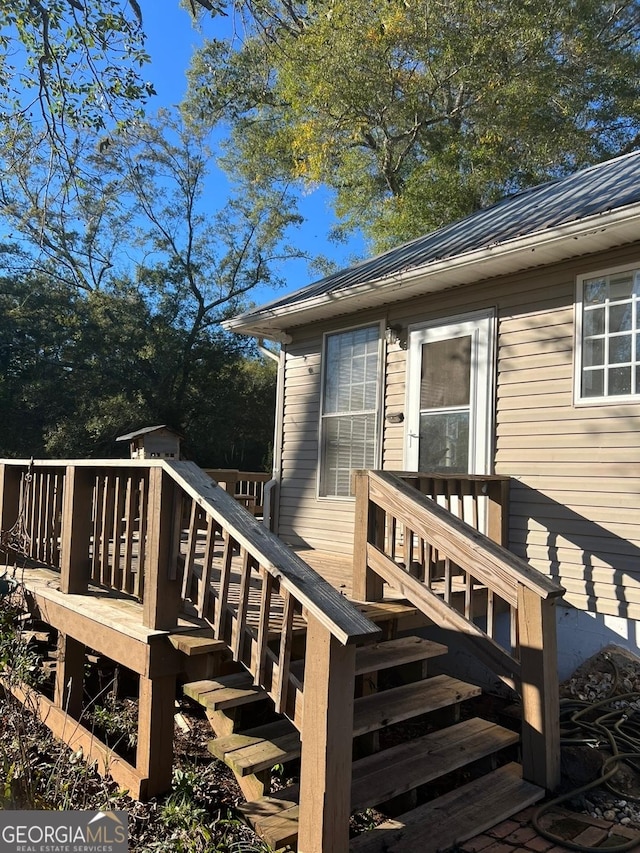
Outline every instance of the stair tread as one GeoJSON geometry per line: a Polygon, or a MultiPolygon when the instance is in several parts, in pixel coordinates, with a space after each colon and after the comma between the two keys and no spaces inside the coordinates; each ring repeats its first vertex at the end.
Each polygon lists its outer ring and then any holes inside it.
{"type": "Polygon", "coordinates": [[[350,844],[350,853],[409,853],[418,849],[423,853],[436,853],[447,850],[490,828],[543,798],[545,791],[541,788],[521,779],[521,765],[510,763],[490,773],[413,810],[395,820],[390,820],[352,840],[350,844]]]}
{"type": "Polygon", "coordinates": [[[364,615],[376,623],[415,615],[419,612],[417,607],[402,601],[372,602],[362,602],[352,601],[355,607],[364,615]]]}
{"type": "Polygon", "coordinates": [[[358,648],[356,654],[356,675],[381,670],[446,654],[448,650],[446,645],[415,636],[409,636],[394,639],[358,648]]]}
{"type": "Polygon", "coordinates": [[[263,689],[254,685],[252,678],[249,673],[238,673],[211,680],[205,680],[188,683],[183,686],[183,693],[209,710],[218,710],[235,707],[262,699],[267,695],[263,689]]]}
{"type": "MultiPolygon", "coordinates": [[[[448,676],[440,675],[356,699],[354,705],[354,737],[435,710],[440,709],[480,694],[479,688],[448,676]]],[[[284,730],[274,723],[260,728],[230,735],[210,741],[209,750],[241,775],[247,775],[277,764],[300,757],[300,739],[298,734],[288,722],[284,730]]],[[[216,701],[210,697],[218,694],[198,693],[203,688],[187,685],[190,689],[189,695],[193,698],[203,696],[198,701],[216,701]]],[[[195,682],[196,685],[207,685],[213,682],[195,682]]]]}
{"type": "Polygon", "coordinates": [[[296,732],[294,727],[286,718],[254,728],[217,737],[208,742],[208,751],[224,762],[226,755],[236,750],[241,749],[251,743],[268,741],[296,732]]]}
{"type": "Polygon", "coordinates": [[[169,635],[169,640],[172,646],[189,657],[217,652],[222,652],[228,649],[227,644],[222,640],[214,639],[210,632],[205,629],[200,630],[176,633],[169,635]]]}
{"type": "Polygon", "coordinates": [[[445,675],[440,675],[356,699],[354,705],[354,736],[374,731],[395,723],[404,721],[423,714],[449,706],[481,694],[479,687],[445,675]]]}
{"type": "MultiPolygon", "coordinates": [[[[406,814],[394,821],[388,821],[352,842],[359,853],[412,853],[416,850],[436,853],[477,834],[540,799],[544,794],[544,790],[521,779],[521,766],[513,762],[406,814]],[[448,845],[443,844],[451,833],[456,835],[448,845]],[[389,843],[398,838],[398,846],[388,847],[389,843]],[[485,798],[476,806],[472,798],[485,798]],[[439,839],[432,847],[431,838],[439,839]]],[[[357,810],[390,798],[486,755],[518,740],[516,734],[484,720],[470,720],[421,739],[430,743],[408,742],[397,749],[385,750],[354,764],[351,809],[357,810]],[[461,759],[445,767],[444,763],[455,755],[456,751],[464,753],[461,759]],[[394,751],[399,755],[404,751],[405,764],[393,758],[394,751]],[[429,772],[432,759],[436,764],[436,772],[429,772]],[[391,779],[391,784],[384,785],[385,772],[391,779]],[[426,765],[429,770],[419,769],[418,764],[426,765]],[[406,771],[410,777],[404,780],[402,774],[406,771]],[[406,759],[415,756],[414,762],[406,759]]],[[[241,811],[260,837],[275,849],[294,842],[297,832],[299,787],[292,786],[266,798],[239,806],[241,811]]]]}
{"type": "Polygon", "coordinates": [[[234,748],[225,750],[221,757],[216,750],[214,753],[215,741],[211,743],[210,751],[222,758],[229,767],[241,776],[256,773],[297,757],[300,755],[300,737],[298,732],[294,731],[276,736],[269,739],[246,736],[239,736],[234,748]]]}
{"type": "Polygon", "coordinates": [[[257,835],[272,848],[276,850],[289,845],[295,847],[298,833],[299,813],[299,805],[295,800],[287,799],[272,795],[253,802],[241,803],[237,808],[244,818],[253,828],[257,835]]]}
{"type": "Polygon", "coordinates": [[[518,742],[518,734],[497,724],[478,718],[473,718],[368,756],[354,763],[352,789],[352,810],[364,809],[384,802],[518,742]]]}
{"type": "MultiPolygon", "coordinates": [[[[372,645],[358,647],[356,651],[355,676],[386,669],[447,654],[448,649],[446,645],[416,636],[409,636],[380,642],[372,645]]],[[[304,672],[304,660],[292,662],[290,672],[294,677],[298,686],[302,689],[304,672]]]]}

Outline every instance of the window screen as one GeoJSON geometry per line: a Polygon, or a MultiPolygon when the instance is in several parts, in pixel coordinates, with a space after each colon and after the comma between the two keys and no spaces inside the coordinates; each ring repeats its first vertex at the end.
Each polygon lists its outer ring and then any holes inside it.
{"type": "Polygon", "coordinates": [[[328,335],[325,340],[324,393],[321,431],[320,496],[349,496],[351,492],[351,470],[375,467],[377,448],[377,417],[379,370],[379,326],[369,327],[328,335]]]}

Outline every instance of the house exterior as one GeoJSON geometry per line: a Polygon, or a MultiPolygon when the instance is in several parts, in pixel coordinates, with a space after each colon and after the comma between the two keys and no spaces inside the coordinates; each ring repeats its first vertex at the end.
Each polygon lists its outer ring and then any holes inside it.
{"type": "Polygon", "coordinates": [[[560,676],[609,641],[638,650],[640,620],[640,150],[519,194],[379,256],[343,270],[227,322],[229,330],[281,342],[274,477],[277,481],[276,532],[291,545],[349,554],[354,544],[354,501],[350,491],[351,471],[358,468],[507,475],[511,480],[508,547],[540,571],[559,580],[566,590],[565,606],[558,608],[560,676]]]}

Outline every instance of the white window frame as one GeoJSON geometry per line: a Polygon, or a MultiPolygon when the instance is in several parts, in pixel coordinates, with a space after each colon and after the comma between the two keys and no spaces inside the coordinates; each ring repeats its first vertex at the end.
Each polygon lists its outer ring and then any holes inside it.
{"type": "MultiPolygon", "coordinates": [[[[380,320],[333,330],[323,333],[322,345],[321,379],[318,444],[318,460],[316,484],[316,496],[319,501],[342,501],[353,502],[356,496],[348,495],[322,494],[322,480],[325,421],[330,417],[340,416],[340,412],[325,416],[326,377],[327,369],[327,342],[329,337],[368,328],[378,328],[378,368],[375,409],[375,425],[376,431],[375,444],[375,467],[381,467],[381,434],[382,430],[381,395],[382,381],[384,373],[384,322],[380,320]]],[[[372,410],[364,410],[360,412],[345,412],[341,415],[352,414],[367,414],[372,410]]]]}
{"type": "MultiPolygon", "coordinates": [[[[614,276],[627,272],[635,272],[640,276],[640,260],[636,263],[590,271],[577,276],[576,285],[575,308],[574,377],[574,405],[581,407],[599,405],[611,405],[640,402],[640,382],[635,393],[597,396],[582,396],[583,365],[583,321],[584,311],[583,300],[585,281],[602,277],[614,276]]],[[[640,307],[636,313],[636,323],[632,328],[632,359],[631,363],[632,375],[635,367],[640,363],[634,359],[635,334],[640,333],[640,307]]],[[[603,336],[605,343],[609,341],[611,336],[606,330],[603,336]]],[[[605,355],[604,370],[608,367],[608,361],[605,355]]]]}

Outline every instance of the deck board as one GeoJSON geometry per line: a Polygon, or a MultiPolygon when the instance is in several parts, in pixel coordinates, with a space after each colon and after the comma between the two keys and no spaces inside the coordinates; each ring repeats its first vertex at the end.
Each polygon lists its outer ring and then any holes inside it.
{"type": "MultiPolygon", "coordinates": [[[[102,625],[109,627],[143,643],[150,643],[155,636],[167,635],[167,631],[145,628],[142,623],[143,605],[135,596],[118,590],[105,588],[91,581],[87,593],[63,593],[60,589],[60,570],[39,565],[31,565],[17,568],[16,578],[39,599],[53,602],[102,625]]],[[[305,549],[297,552],[311,567],[345,597],[349,598],[352,591],[352,559],[346,555],[305,549]]],[[[205,550],[205,535],[203,530],[195,543],[194,581],[191,591],[194,601],[186,601],[175,631],[186,631],[207,627],[207,620],[197,615],[198,587],[205,550]]],[[[262,582],[258,571],[252,570],[248,595],[247,625],[257,631],[260,608],[262,582]]],[[[210,621],[218,602],[224,543],[218,538],[213,551],[210,604],[208,616],[210,621]]],[[[241,589],[240,554],[233,555],[227,602],[232,611],[236,611],[240,601],[241,589]]],[[[284,599],[275,591],[271,598],[269,632],[280,633],[284,612],[284,599]]],[[[138,573],[138,542],[133,541],[133,572],[138,573]]],[[[306,624],[301,614],[295,614],[294,629],[302,630],[306,624]]],[[[125,559],[125,545],[122,541],[117,549],[122,567],[125,559]]],[[[184,557],[188,546],[186,533],[182,535],[181,552],[184,557]]],[[[400,596],[389,589],[388,601],[397,601],[400,596]]],[[[109,542],[109,562],[113,561],[114,545],[109,542]]],[[[6,569],[12,575],[14,567],[0,567],[0,574],[6,569]]]]}

